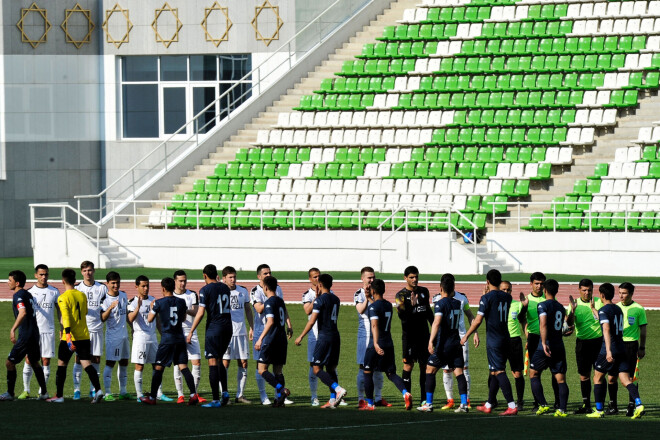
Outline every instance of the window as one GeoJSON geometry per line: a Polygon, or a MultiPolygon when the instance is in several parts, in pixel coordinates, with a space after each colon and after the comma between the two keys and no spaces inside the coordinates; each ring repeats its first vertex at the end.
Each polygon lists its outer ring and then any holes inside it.
{"type": "Polygon", "coordinates": [[[177,132],[184,135],[196,132],[205,133],[212,129],[218,121],[251,97],[251,78],[248,76],[252,68],[251,55],[247,54],[229,55],[155,56],[128,56],[120,58],[121,64],[122,134],[123,138],[162,138],[177,132]],[[205,111],[194,125],[180,129],[201,111],[205,111]],[[219,96],[232,89],[220,102],[214,103],[219,96]]]}

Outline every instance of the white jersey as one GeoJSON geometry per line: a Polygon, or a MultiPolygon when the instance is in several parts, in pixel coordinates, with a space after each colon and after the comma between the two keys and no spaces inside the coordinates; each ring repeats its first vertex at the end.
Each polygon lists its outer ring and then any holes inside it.
{"type": "Polygon", "coordinates": [[[75,286],[76,289],[82,292],[87,296],[88,302],[88,310],[86,318],[89,332],[102,332],[103,328],[103,322],[101,319],[101,303],[105,300],[108,290],[106,285],[96,282],[91,286],[87,286],[83,281],[75,286]]]}
{"type": "MultiPolygon", "coordinates": [[[[133,322],[134,340],[138,335],[146,340],[157,340],[156,329],[156,322],[155,318],[150,324],[148,321],[148,317],[150,310],[150,305],[155,299],[154,297],[149,295],[146,299],[142,299],[140,309],[136,318],[133,322]]],[[[130,313],[135,311],[138,303],[138,298],[137,296],[130,300],[127,307],[127,311],[130,313]]]]}
{"type": "MultiPolygon", "coordinates": [[[[192,310],[194,306],[199,304],[198,296],[196,292],[187,289],[185,293],[181,294],[174,292],[174,296],[183,299],[187,303],[188,311],[192,310]]],[[[194,317],[188,314],[187,313],[185,321],[181,324],[185,335],[188,335],[194,321],[194,317]]],[[[197,336],[197,332],[195,329],[194,335],[197,336]]]]}
{"type": "MultiPolygon", "coordinates": [[[[369,319],[367,313],[367,308],[365,308],[364,313],[358,313],[358,338],[368,338],[370,334],[370,324],[369,319]]],[[[354,297],[354,303],[355,305],[363,303],[366,299],[364,288],[361,288],[355,292],[354,297]]]]}
{"type": "MultiPolygon", "coordinates": [[[[454,295],[454,299],[460,301],[461,305],[461,317],[459,320],[459,336],[464,336],[466,332],[465,319],[465,311],[469,309],[470,305],[467,296],[455,290],[454,295]]],[[[438,292],[433,298],[433,305],[442,298],[438,292]]]]}
{"type": "MultiPolygon", "coordinates": [[[[262,332],[265,326],[266,320],[266,315],[262,313],[258,313],[254,309],[254,317],[253,332],[255,336],[255,341],[262,332]]],[[[261,286],[257,285],[251,290],[250,297],[251,301],[253,305],[258,303],[263,304],[267,299],[267,298],[261,286]]],[[[276,291],[277,296],[283,299],[283,292],[278,284],[276,291]]]]}
{"type": "Polygon", "coordinates": [[[247,289],[243,286],[237,285],[235,289],[230,291],[230,304],[232,324],[232,336],[245,336],[247,333],[245,322],[245,304],[250,302],[250,296],[247,289]]]}
{"type": "Polygon", "coordinates": [[[49,284],[46,288],[40,288],[35,285],[28,290],[32,294],[34,301],[33,305],[40,334],[47,333],[54,333],[54,310],[57,304],[59,293],[58,289],[49,284]]]}
{"type": "Polygon", "coordinates": [[[112,309],[108,318],[106,321],[106,339],[120,339],[127,337],[126,324],[128,300],[125,292],[119,291],[118,296],[112,296],[108,293],[101,305],[103,312],[107,311],[111,306],[113,302],[117,301],[117,306],[112,309]]]}
{"type": "MultiPolygon", "coordinates": [[[[315,302],[316,296],[316,291],[312,288],[310,288],[302,294],[302,304],[311,303],[315,302]]],[[[308,338],[316,340],[318,336],[318,322],[315,322],[314,326],[313,326],[311,331],[308,335],[308,338]]],[[[308,317],[308,321],[311,317],[311,313],[308,317]]]]}

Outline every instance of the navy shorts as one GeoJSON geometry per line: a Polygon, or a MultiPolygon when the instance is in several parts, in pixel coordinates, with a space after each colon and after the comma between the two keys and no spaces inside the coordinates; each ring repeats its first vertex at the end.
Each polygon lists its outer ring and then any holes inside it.
{"type": "Polygon", "coordinates": [[[522,339],[519,335],[518,337],[510,337],[510,348],[508,358],[509,363],[511,371],[515,371],[522,372],[524,369],[524,352],[522,343],[522,339]]]}
{"type": "Polygon", "coordinates": [[[445,350],[436,349],[435,353],[428,357],[427,365],[434,367],[441,368],[447,366],[449,370],[456,368],[464,368],[464,355],[462,345],[456,345],[448,349],[445,346],[445,350]]]}
{"type": "Polygon", "coordinates": [[[208,328],[205,335],[205,345],[204,350],[205,358],[208,359],[212,358],[221,359],[227,350],[232,336],[231,324],[226,328],[208,328]]]}
{"type": "MultiPolygon", "coordinates": [[[[89,339],[83,340],[73,341],[74,346],[76,347],[75,352],[79,360],[84,360],[88,361],[92,359],[91,350],[91,344],[89,339]]],[[[61,340],[60,340],[58,351],[58,359],[68,364],[69,361],[73,355],[74,352],[70,351],[66,342],[61,340]]]]}
{"type": "Polygon", "coordinates": [[[337,366],[339,361],[340,349],[340,338],[338,334],[336,336],[328,337],[321,337],[317,340],[314,348],[312,365],[323,366],[337,366]]]}
{"type": "MultiPolygon", "coordinates": [[[[603,346],[596,360],[595,366],[595,370],[604,373],[608,373],[609,375],[616,376],[621,372],[626,372],[630,370],[629,364],[624,352],[613,353],[614,361],[611,363],[607,361],[605,348],[603,346]]],[[[631,366],[634,370],[635,365],[631,366]]]]}
{"type": "Polygon", "coordinates": [[[380,371],[388,374],[396,372],[396,368],[394,352],[394,347],[381,347],[385,353],[382,356],[377,354],[374,347],[370,346],[366,350],[364,358],[364,371],[380,371]]]}
{"type": "Polygon", "coordinates": [[[428,334],[424,334],[416,336],[403,333],[402,338],[402,355],[404,364],[412,364],[415,362],[422,364],[427,364],[429,358],[428,343],[430,335],[428,334]]]}
{"type": "Polygon", "coordinates": [[[626,370],[632,378],[634,374],[637,362],[639,345],[638,341],[624,341],[624,348],[626,361],[628,365],[628,369],[626,370]]]}
{"type": "Polygon", "coordinates": [[[31,337],[33,338],[25,339],[19,338],[12,348],[8,356],[8,360],[14,364],[18,364],[27,356],[30,362],[34,364],[39,363],[41,356],[39,341],[39,337],[31,337]]]}
{"type": "Polygon", "coordinates": [[[536,350],[533,354],[530,360],[530,368],[540,372],[544,371],[546,369],[550,369],[552,374],[566,374],[567,368],[566,356],[565,349],[557,347],[555,348],[551,348],[552,357],[547,357],[544,351],[540,350],[536,350]]]}
{"type": "Polygon", "coordinates": [[[288,343],[285,335],[283,337],[265,341],[262,342],[261,350],[259,352],[259,358],[256,362],[269,365],[285,365],[286,363],[288,343]]]}
{"type": "Polygon", "coordinates": [[[155,364],[161,366],[168,367],[173,364],[176,365],[184,365],[188,363],[188,359],[187,346],[186,342],[178,342],[180,343],[168,344],[159,344],[156,356],[156,360],[155,364]]]}
{"type": "Polygon", "coordinates": [[[575,348],[577,367],[578,374],[582,376],[590,376],[592,368],[593,368],[600,352],[603,341],[602,337],[590,339],[584,340],[576,337],[576,344],[575,348]]]}
{"type": "Polygon", "coordinates": [[[489,366],[490,371],[506,371],[506,363],[509,356],[510,348],[507,341],[507,346],[497,346],[491,347],[487,346],[487,358],[489,366]]]}

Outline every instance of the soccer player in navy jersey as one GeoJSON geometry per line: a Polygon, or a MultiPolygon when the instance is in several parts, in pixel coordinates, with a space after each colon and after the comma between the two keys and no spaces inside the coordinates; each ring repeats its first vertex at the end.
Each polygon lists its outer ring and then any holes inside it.
{"type": "Polygon", "coordinates": [[[468,406],[467,381],[463,371],[464,363],[463,348],[460,342],[459,332],[460,322],[463,318],[463,307],[462,302],[454,298],[455,281],[452,274],[444,274],[441,279],[440,286],[441,299],[434,304],[434,319],[428,345],[429,356],[426,371],[426,381],[425,388],[426,400],[417,410],[427,412],[433,411],[433,397],[436,384],[436,374],[439,368],[445,367],[453,372],[457,380],[461,403],[455,412],[468,412],[468,406]]]}
{"type": "Polygon", "coordinates": [[[594,384],[594,398],[597,409],[586,417],[600,418],[604,416],[604,403],[607,389],[605,378],[606,373],[612,375],[618,375],[620,381],[627,389],[635,405],[635,409],[632,416],[633,420],[644,416],[644,408],[637,387],[632,383],[629,373],[630,367],[626,358],[625,349],[623,342],[624,316],[622,310],[616,305],[612,303],[615,291],[614,286],[609,283],[604,283],[598,288],[603,305],[598,311],[598,315],[602,330],[603,338],[603,343],[595,365],[594,384]]]}
{"type": "Polygon", "coordinates": [[[487,353],[490,375],[494,376],[497,380],[491,380],[489,386],[489,394],[487,402],[482,406],[478,406],[477,410],[489,414],[492,410],[492,405],[495,401],[498,389],[501,388],[508,405],[507,410],[499,414],[505,416],[518,414],[510,382],[505,372],[510,346],[510,335],[508,329],[508,321],[509,311],[512,300],[511,296],[499,290],[502,279],[499,270],[491,269],[487,274],[486,294],[481,297],[478,313],[469,329],[460,341],[462,346],[466,343],[470,335],[476,331],[485,317],[487,333],[487,353]]]}
{"type": "Polygon", "coordinates": [[[287,321],[288,313],[283,299],[277,296],[278,282],[275,277],[269,276],[263,279],[263,289],[267,299],[264,303],[263,313],[266,319],[264,328],[254,346],[259,353],[258,364],[258,372],[266,382],[276,389],[276,398],[273,403],[273,407],[284,407],[285,399],[290,395],[290,391],[285,387],[285,380],[282,370],[286,363],[287,351],[287,335],[289,334],[287,321]],[[268,365],[273,365],[273,373],[268,371],[268,365]]]}
{"type": "Polygon", "coordinates": [[[195,405],[198,401],[194,379],[188,367],[187,346],[182,327],[188,308],[187,303],[182,299],[173,296],[175,285],[174,279],[168,277],[161,280],[161,290],[163,297],[151,303],[151,308],[147,320],[151,324],[157,317],[161,327],[161,339],[157,352],[151,386],[151,394],[140,398],[140,402],[155,406],[159,387],[162,382],[164,368],[169,366],[173,363],[178,366],[190,390],[190,397],[187,405],[195,405]]]}
{"type": "Polygon", "coordinates": [[[375,279],[370,286],[374,301],[368,308],[368,314],[371,326],[371,338],[365,354],[364,363],[364,380],[367,405],[359,409],[372,411],[375,409],[374,402],[374,390],[373,371],[380,371],[386,374],[388,378],[402,394],[404,398],[406,410],[410,410],[412,406],[412,394],[406,389],[402,378],[396,374],[396,368],[393,341],[391,335],[392,303],[383,299],[385,292],[385,284],[383,280],[375,279]]]}
{"type": "MultiPolygon", "coordinates": [[[[555,412],[554,417],[567,417],[566,413],[569,391],[566,381],[566,375],[567,367],[565,347],[563,342],[564,322],[566,318],[566,308],[555,299],[559,288],[558,282],[553,279],[545,280],[543,285],[547,299],[537,305],[538,311],[540,335],[540,342],[536,348],[530,347],[530,350],[534,349],[530,362],[530,379],[532,391],[536,400],[540,404],[535,414],[539,415],[549,412],[550,408],[545,398],[541,381],[541,374],[544,370],[549,368],[557,381],[559,394],[559,407],[555,412]]],[[[573,323],[572,314],[567,322],[570,327],[573,323]]]]}
{"type": "Polygon", "coordinates": [[[304,338],[312,329],[316,323],[318,327],[318,334],[312,358],[312,367],[315,375],[330,389],[331,395],[335,394],[334,400],[331,400],[333,407],[337,407],[345,397],[346,391],[343,387],[339,386],[336,368],[338,364],[340,351],[340,335],[337,327],[337,323],[340,306],[339,298],[330,292],[333,282],[332,276],[328,274],[320,274],[316,287],[318,294],[313,303],[312,313],[301,335],[295,340],[295,344],[299,346],[304,338]]]}

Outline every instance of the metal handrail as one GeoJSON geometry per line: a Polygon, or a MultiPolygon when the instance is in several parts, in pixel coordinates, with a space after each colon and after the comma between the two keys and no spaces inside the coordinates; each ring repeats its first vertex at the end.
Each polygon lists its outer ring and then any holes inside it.
{"type": "MultiPolygon", "coordinates": [[[[336,27],[331,29],[324,35],[319,31],[319,42],[304,52],[294,63],[293,58],[297,53],[291,51],[292,44],[297,39],[315,23],[321,23],[321,18],[343,1],[336,0],[276,50],[266,59],[198,113],[189,121],[148,153],[98,194],[73,196],[77,201],[78,212],[83,212],[80,205],[82,199],[98,199],[98,209],[90,209],[85,212],[98,212],[100,224],[105,224],[116,214],[116,210],[103,216],[104,209],[108,207],[108,202],[104,205],[103,201],[108,192],[120,183],[125,182],[130,174],[130,184],[127,188],[130,192],[126,199],[133,199],[140,195],[170,169],[197,148],[200,143],[199,132],[212,123],[216,124],[216,132],[221,126],[221,121],[227,122],[231,120],[232,106],[237,104],[249,91],[246,91],[233,101],[229,101],[230,95],[236,87],[242,86],[250,81],[249,93],[257,87],[259,95],[262,90],[262,82],[272,74],[276,74],[281,66],[287,63],[289,70],[303,59],[316,47],[331,36],[336,27]],[[164,151],[164,159],[148,169],[142,171],[145,178],[157,169],[158,171],[137,188],[135,174],[140,165],[157,153],[164,151]],[[216,113],[214,118],[199,127],[199,118],[223,100],[227,100],[227,112],[224,118],[220,119],[220,114],[216,113]],[[168,143],[173,141],[192,124],[195,124],[195,130],[188,138],[180,142],[168,156],[168,143]],[[281,54],[286,47],[287,58],[276,65],[262,78],[261,73],[261,68],[276,56],[281,54]],[[191,145],[174,158],[170,159],[181,146],[193,141],[191,145]],[[256,83],[252,82],[255,75],[257,78],[256,83]]],[[[376,0],[367,0],[354,14],[360,11],[376,0]]],[[[282,72],[279,77],[283,77],[287,72],[282,72]]],[[[120,206],[116,208],[120,210],[126,206],[120,206]]],[[[204,138],[209,133],[202,133],[204,138]]]]}

